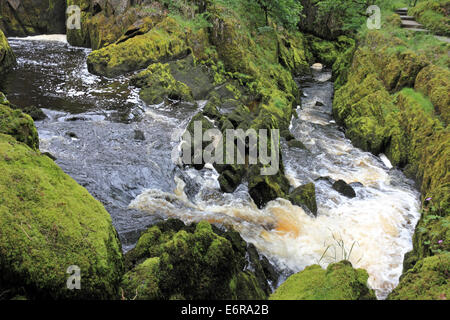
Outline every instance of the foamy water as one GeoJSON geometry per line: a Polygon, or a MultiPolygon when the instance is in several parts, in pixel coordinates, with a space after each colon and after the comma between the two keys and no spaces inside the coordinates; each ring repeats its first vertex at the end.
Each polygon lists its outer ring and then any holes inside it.
{"type": "Polygon", "coordinates": [[[283,199],[272,201],[263,209],[258,209],[249,196],[245,185],[241,185],[234,194],[222,194],[217,180],[218,174],[215,170],[205,169],[199,172],[192,169],[186,171],[188,177],[202,188],[194,198],[188,199],[184,191],[186,185],[183,180],[176,178],[176,188],[173,193],[152,189],[146,190],[131,203],[129,207],[157,215],[162,214],[189,222],[204,220],[233,227],[240,232],[244,239],[253,244],[281,270],[297,272],[312,264],[319,264],[323,267],[346,258],[357,268],[364,268],[369,274],[368,285],[375,290],[379,299],[384,299],[397,284],[402,271],[404,254],[412,249],[412,235],[419,216],[419,195],[411,183],[400,171],[393,169],[388,159],[383,155],[379,158],[354,147],[331,119],[331,108],[332,86],[327,75],[319,74],[315,83],[303,89],[306,97],[298,109],[299,119],[294,119],[290,127],[293,134],[307,146],[308,150],[284,148],[283,156],[287,176],[293,188],[309,182],[315,182],[318,207],[318,216],[313,217],[300,208],[283,199]],[[339,179],[352,183],[358,197],[350,199],[333,190],[331,181],[339,179]],[[316,107],[317,99],[325,105],[316,107]]]}
{"type": "Polygon", "coordinates": [[[67,36],[64,34],[50,34],[46,35],[41,35],[22,37],[9,37],[8,39],[18,40],[33,41],[51,41],[62,42],[67,43],[67,36]]]}

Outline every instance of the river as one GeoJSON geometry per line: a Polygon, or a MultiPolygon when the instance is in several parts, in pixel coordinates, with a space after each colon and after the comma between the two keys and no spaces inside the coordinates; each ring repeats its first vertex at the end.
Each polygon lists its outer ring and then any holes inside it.
{"type": "Polygon", "coordinates": [[[55,156],[58,165],[105,205],[119,234],[125,252],[136,243],[140,232],[160,219],[174,217],[190,222],[205,219],[213,223],[235,227],[246,241],[254,244],[274,265],[282,274],[281,281],[294,272],[300,271],[309,265],[319,263],[324,267],[345,258],[369,272],[369,286],[375,289],[378,299],[384,299],[397,284],[402,271],[403,255],[412,249],[412,236],[420,214],[419,194],[414,185],[402,172],[392,167],[384,156],[378,157],[354,147],[331,117],[333,86],[330,71],[314,72],[312,76],[297,79],[303,94],[302,105],[297,107],[298,118],[293,118],[290,128],[292,134],[306,145],[308,150],[290,148],[283,141],[282,152],[287,175],[293,187],[310,182],[315,182],[318,207],[318,217],[311,217],[302,209],[283,199],[272,201],[263,209],[258,209],[249,196],[246,185],[242,184],[233,194],[224,194],[220,191],[217,172],[211,168],[200,170],[179,167],[171,161],[171,152],[179,143],[179,137],[190,120],[205,104],[203,100],[194,104],[177,102],[148,106],[139,99],[138,89],[129,86],[129,74],[112,80],[89,74],[85,62],[90,50],[69,46],[63,36],[52,35],[25,39],[9,38],[10,44],[18,59],[18,66],[0,82],[0,91],[6,92],[10,102],[24,106],[33,105],[43,109],[48,118],[36,122],[40,138],[40,149],[55,156]],[[353,186],[358,196],[350,199],[332,189],[332,181],[342,179],[353,186]]]}

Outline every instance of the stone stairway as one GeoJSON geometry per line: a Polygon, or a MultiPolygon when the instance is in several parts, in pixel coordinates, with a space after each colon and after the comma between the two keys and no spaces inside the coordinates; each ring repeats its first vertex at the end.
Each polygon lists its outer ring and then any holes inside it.
{"type": "Polygon", "coordinates": [[[408,16],[408,8],[401,8],[394,11],[400,16],[401,20],[401,27],[404,28],[408,29],[412,31],[421,32],[429,32],[429,30],[425,29],[421,24],[415,21],[414,17],[410,16],[408,16]]]}
{"type": "MultiPolygon", "coordinates": [[[[400,16],[401,20],[401,27],[412,31],[419,32],[430,33],[430,31],[424,28],[420,23],[416,22],[414,17],[412,16],[408,16],[408,8],[400,8],[395,10],[396,13],[400,16]]],[[[441,41],[445,42],[450,43],[450,38],[444,36],[440,36],[434,35],[435,38],[441,41]]]]}

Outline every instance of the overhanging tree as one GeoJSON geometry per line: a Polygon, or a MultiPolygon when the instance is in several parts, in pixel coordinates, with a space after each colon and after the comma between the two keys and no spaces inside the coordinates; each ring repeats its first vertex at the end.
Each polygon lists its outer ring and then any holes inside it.
{"type": "Polygon", "coordinates": [[[266,25],[269,25],[269,18],[273,19],[277,22],[282,24],[285,28],[295,28],[300,18],[301,12],[303,8],[299,0],[247,0],[257,4],[264,12],[265,16],[266,25]]]}

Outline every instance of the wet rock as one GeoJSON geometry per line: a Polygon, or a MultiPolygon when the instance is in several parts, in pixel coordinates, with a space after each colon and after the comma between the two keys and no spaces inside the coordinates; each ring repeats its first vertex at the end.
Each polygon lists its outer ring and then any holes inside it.
{"type": "MultiPolygon", "coordinates": [[[[236,170],[230,169],[232,170],[226,170],[221,173],[218,179],[220,186],[222,191],[228,193],[232,193],[235,191],[242,181],[242,174],[244,173],[244,169],[236,170]]],[[[235,166],[233,167],[237,167],[239,166],[235,166]]]]}
{"type": "Polygon", "coordinates": [[[78,139],[78,136],[73,132],[68,132],[65,134],[71,138],[78,139]]]}
{"type": "MultiPolygon", "coordinates": [[[[13,68],[16,64],[16,58],[5,36],[1,30],[0,31],[0,74],[4,74],[3,73],[8,71],[13,68]]],[[[2,99],[0,96],[0,104],[2,99]]],[[[4,97],[2,93],[1,95],[4,97]]]]}
{"type": "Polygon", "coordinates": [[[210,99],[203,109],[203,114],[209,118],[215,120],[219,120],[221,119],[221,115],[219,111],[218,110],[218,106],[220,105],[220,101],[217,97],[213,97],[215,98],[210,99]]]}
{"type": "Polygon", "coordinates": [[[71,117],[66,119],[65,121],[71,122],[78,121],[87,121],[87,119],[88,118],[84,117],[74,116],[76,117],[71,117]]]}
{"type": "Polygon", "coordinates": [[[335,182],[332,187],[337,191],[347,197],[352,198],[356,197],[356,194],[353,188],[343,180],[339,180],[335,182]]]}
{"type": "Polygon", "coordinates": [[[318,100],[315,102],[315,106],[324,106],[324,103],[318,100]]]}
{"type": "Polygon", "coordinates": [[[333,183],[334,185],[335,180],[328,176],[322,176],[317,178],[313,181],[326,181],[332,185],[333,183]]]}
{"type": "Polygon", "coordinates": [[[137,140],[141,141],[145,141],[145,135],[143,131],[139,130],[134,130],[134,139],[137,140]]]}
{"type": "Polygon", "coordinates": [[[285,138],[288,142],[292,140],[295,140],[295,138],[293,134],[288,130],[285,130],[281,131],[280,135],[285,138]]]}
{"type": "Polygon", "coordinates": [[[302,207],[306,207],[309,210],[316,216],[317,214],[317,207],[315,191],[315,187],[314,183],[308,183],[308,184],[298,187],[292,191],[290,195],[289,194],[289,199],[292,204],[302,207]]]}
{"type": "Polygon", "coordinates": [[[288,144],[289,148],[297,148],[305,150],[307,150],[307,149],[303,143],[301,141],[293,139],[293,140],[288,141],[288,144]]]}
{"type": "Polygon", "coordinates": [[[187,85],[175,79],[172,75],[168,64],[155,63],[149,66],[148,68],[132,77],[130,84],[142,88],[139,94],[141,99],[149,105],[159,104],[169,99],[174,100],[193,101],[193,97],[192,92],[187,85]]]}
{"type": "Polygon", "coordinates": [[[124,275],[121,287],[126,298],[147,299],[224,299],[265,299],[269,293],[267,283],[261,277],[261,284],[254,272],[248,270],[244,271],[246,264],[246,244],[237,232],[222,230],[212,226],[207,221],[202,221],[197,224],[185,225],[181,220],[170,219],[149,228],[142,234],[135,248],[128,252],[125,257],[128,272],[124,275]],[[139,295],[135,294],[139,288],[139,295]],[[260,286],[265,284],[264,289],[260,286]]]}
{"type": "Polygon", "coordinates": [[[189,55],[188,57],[175,61],[169,62],[169,67],[172,75],[176,80],[181,82],[187,85],[191,90],[193,96],[195,100],[201,100],[205,98],[210,91],[214,89],[214,79],[210,69],[204,65],[199,64],[195,65],[193,56],[189,55]]]}
{"type": "Polygon", "coordinates": [[[262,208],[269,202],[278,198],[286,198],[289,190],[289,182],[283,172],[281,167],[276,174],[270,175],[261,175],[260,173],[261,167],[257,165],[251,165],[248,174],[249,176],[248,181],[249,193],[254,201],[258,208],[262,208]]]}

